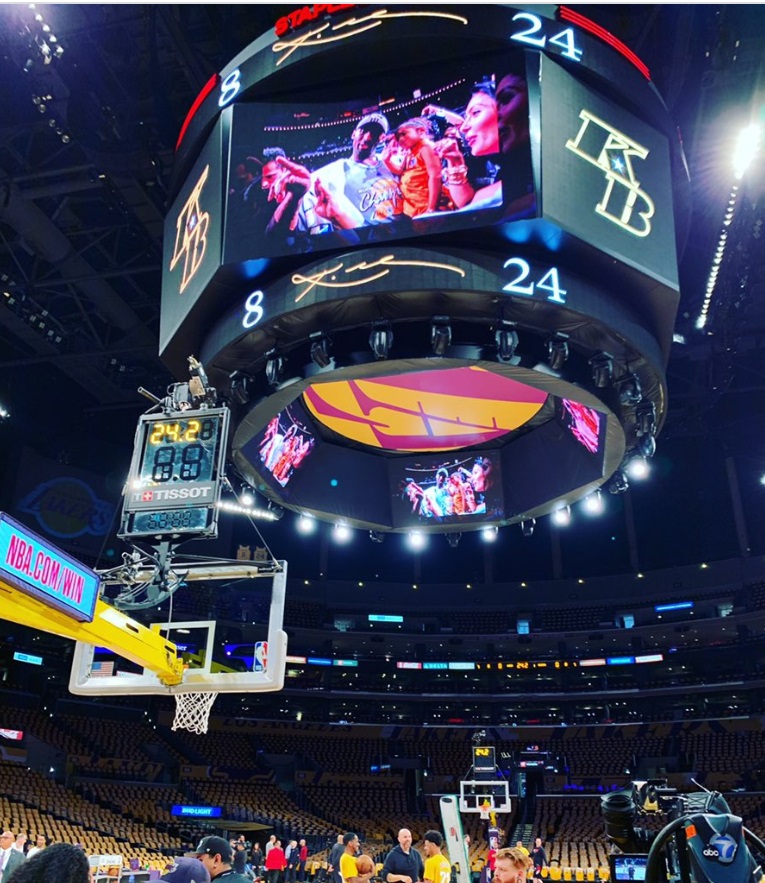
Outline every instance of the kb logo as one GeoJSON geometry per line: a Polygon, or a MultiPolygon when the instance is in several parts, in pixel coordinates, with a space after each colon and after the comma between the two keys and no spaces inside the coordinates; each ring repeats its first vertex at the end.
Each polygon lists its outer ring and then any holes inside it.
{"type": "Polygon", "coordinates": [[[703,854],[706,858],[715,859],[724,864],[729,864],[733,862],[737,851],[737,842],[733,837],[727,834],[719,834],[711,838],[703,852],[703,854]]]}

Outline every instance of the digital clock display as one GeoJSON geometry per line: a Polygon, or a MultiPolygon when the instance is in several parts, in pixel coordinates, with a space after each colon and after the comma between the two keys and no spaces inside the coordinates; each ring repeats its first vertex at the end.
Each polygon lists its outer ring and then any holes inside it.
{"type": "Polygon", "coordinates": [[[137,430],[133,459],[123,510],[122,536],[178,534],[214,535],[217,528],[215,510],[220,494],[229,418],[227,408],[141,416],[137,430]]]}

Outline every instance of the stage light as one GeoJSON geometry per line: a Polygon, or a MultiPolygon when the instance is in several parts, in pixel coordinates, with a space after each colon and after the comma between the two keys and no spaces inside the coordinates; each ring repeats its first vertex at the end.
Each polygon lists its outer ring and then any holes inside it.
{"type": "Polygon", "coordinates": [[[462,535],[459,531],[456,533],[449,533],[445,535],[450,548],[457,548],[461,539],[462,535]]]}
{"type": "Polygon", "coordinates": [[[0,420],[6,419],[10,417],[10,414],[6,407],[0,403],[0,420]]]}
{"type": "Polygon", "coordinates": [[[626,405],[637,405],[642,400],[642,389],[639,379],[635,374],[629,373],[618,380],[615,384],[619,394],[621,404],[626,405]]]}
{"type": "Polygon", "coordinates": [[[284,515],[284,509],[276,503],[269,501],[267,508],[273,515],[274,520],[279,521],[284,515]]]}
{"type": "Polygon", "coordinates": [[[311,358],[316,365],[321,368],[326,368],[332,363],[332,359],[329,353],[331,342],[329,338],[320,331],[309,336],[312,341],[310,349],[310,354],[311,358]]]}
{"type": "Polygon", "coordinates": [[[314,533],[317,525],[316,520],[314,517],[307,514],[302,514],[297,521],[297,530],[302,535],[309,535],[314,533]]]}
{"type": "Polygon", "coordinates": [[[740,180],[750,166],[758,151],[762,140],[762,130],[760,126],[753,123],[740,131],[733,157],[734,173],[737,180],[740,180]]]}
{"type": "Polygon", "coordinates": [[[498,526],[488,526],[482,529],[482,537],[484,541],[488,543],[492,543],[496,541],[498,536],[498,526]]]}
{"type": "Polygon", "coordinates": [[[640,437],[654,434],[656,419],[656,407],[654,402],[650,400],[644,400],[637,406],[635,414],[637,423],[636,433],[640,437]]]}
{"type": "Polygon", "coordinates": [[[424,549],[427,544],[427,537],[423,532],[415,530],[416,531],[410,531],[406,538],[410,549],[417,551],[424,549]]]}
{"type": "Polygon", "coordinates": [[[522,535],[525,537],[530,537],[533,535],[535,527],[535,518],[522,520],[521,525],[522,535]]]}
{"type": "Polygon", "coordinates": [[[557,333],[546,340],[547,356],[549,365],[552,370],[556,371],[560,370],[565,363],[569,354],[568,339],[568,335],[561,333],[557,333]]]}
{"type": "Polygon", "coordinates": [[[654,436],[650,435],[645,435],[640,440],[638,444],[638,450],[642,457],[647,458],[653,457],[656,451],[656,442],[654,436]]]}
{"type": "Polygon", "coordinates": [[[569,526],[571,519],[571,514],[570,507],[567,505],[553,511],[551,517],[553,524],[560,527],[569,526]]]}
{"type": "Polygon", "coordinates": [[[437,316],[432,319],[431,326],[431,333],[430,337],[432,353],[436,356],[443,356],[451,344],[452,336],[452,330],[449,322],[449,318],[445,316],[437,316]]]}
{"type": "Polygon", "coordinates": [[[501,362],[507,362],[512,359],[519,342],[518,335],[513,324],[504,320],[495,332],[495,340],[497,348],[497,359],[501,362]]]}
{"type": "Polygon", "coordinates": [[[242,492],[239,498],[239,502],[244,506],[250,507],[254,506],[255,502],[255,497],[250,488],[245,485],[242,488],[242,492]]]}
{"type": "Polygon", "coordinates": [[[626,492],[629,488],[629,482],[626,473],[620,469],[614,473],[608,485],[608,489],[611,494],[617,494],[626,492]]]}
{"type": "Polygon", "coordinates": [[[636,456],[631,459],[627,465],[626,471],[630,478],[637,480],[644,480],[650,475],[650,467],[644,456],[636,456]]]}
{"type": "Polygon", "coordinates": [[[385,534],[382,532],[374,530],[369,530],[369,537],[371,541],[379,544],[384,542],[385,538],[385,534]]]}
{"type": "Polygon", "coordinates": [[[589,360],[592,371],[593,382],[597,388],[605,388],[609,386],[613,378],[614,367],[613,358],[607,353],[598,353],[589,360]]]}
{"type": "Polygon", "coordinates": [[[605,510],[605,503],[600,491],[596,490],[585,498],[583,502],[583,509],[588,515],[595,516],[601,515],[605,510]]]}
{"type": "Polygon", "coordinates": [[[372,328],[369,339],[369,345],[376,359],[381,360],[387,358],[393,341],[393,334],[390,327],[387,323],[372,328]]]}
{"type": "Polygon", "coordinates": [[[347,543],[351,538],[351,530],[346,524],[338,523],[334,525],[333,536],[336,542],[341,543],[347,543]]]}
{"type": "Polygon", "coordinates": [[[249,400],[249,386],[252,379],[242,372],[236,370],[229,375],[230,385],[230,394],[233,401],[241,405],[245,405],[249,400]]]}
{"type": "Polygon", "coordinates": [[[266,377],[269,384],[273,387],[277,387],[283,380],[284,366],[284,359],[274,351],[267,354],[266,370],[266,377]]]}

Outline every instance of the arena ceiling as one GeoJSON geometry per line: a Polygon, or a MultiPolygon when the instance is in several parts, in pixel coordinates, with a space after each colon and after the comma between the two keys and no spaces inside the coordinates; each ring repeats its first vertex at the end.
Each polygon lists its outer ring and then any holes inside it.
{"type": "MultiPolygon", "coordinates": [[[[167,206],[175,141],[186,113],[208,78],[272,25],[292,5],[35,4],[0,4],[0,280],[15,302],[0,304],[0,401],[12,414],[0,424],[0,446],[6,471],[2,501],[9,504],[12,454],[27,445],[43,455],[111,473],[127,470],[136,420],[148,404],[136,391],[139,386],[161,395],[173,379],[157,356],[163,221],[167,206]]],[[[734,556],[742,550],[765,551],[765,534],[750,520],[746,537],[731,527],[731,479],[742,487],[744,511],[756,512],[765,465],[762,439],[765,434],[765,253],[760,242],[765,206],[762,160],[747,188],[746,210],[737,214],[705,329],[695,329],[731,190],[730,153],[738,128],[763,115],[765,11],[761,5],[608,5],[577,5],[577,10],[612,32],[643,59],[681,131],[691,176],[692,224],[681,258],[681,305],[668,370],[669,414],[658,440],[654,480],[614,502],[617,514],[596,535],[563,541],[563,573],[621,571],[639,562],[647,567],[734,556]],[[622,525],[625,506],[638,529],[632,538],[622,525]],[[653,553],[659,543],[672,547],[662,556],[653,553]]],[[[454,569],[455,553],[438,543],[417,572],[479,573],[481,566],[454,569]]],[[[350,576],[370,567],[369,555],[384,555],[365,542],[336,565],[350,576]]],[[[263,529],[276,557],[290,557],[285,521],[263,529]]],[[[495,574],[517,575],[521,539],[514,537],[505,559],[497,558],[495,574]]],[[[523,547],[527,563],[538,554],[549,574],[550,545],[523,547]]]]}

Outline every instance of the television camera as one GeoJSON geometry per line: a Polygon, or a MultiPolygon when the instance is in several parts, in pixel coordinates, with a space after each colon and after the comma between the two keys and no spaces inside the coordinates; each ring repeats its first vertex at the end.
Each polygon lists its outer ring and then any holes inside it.
{"type": "Polygon", "coordinates": [[[635,861],[618,861],[611,855],[612,880],[644,879],[649,883],[754,883],[764,880],[760,861],[765,855],[765,843],[745,827],[741,818],[732,814],[723,794],[713,791],[683,794],[668,786],[666,780],[649,780],[645,782],[634,782],[623,789],[606,794],[600,799],[607,837],[623,856],[635,861]],[[668,821],[658,833],[635,824],[642,817],[646,818],[651,814],[661,814],[668,821]]]}

